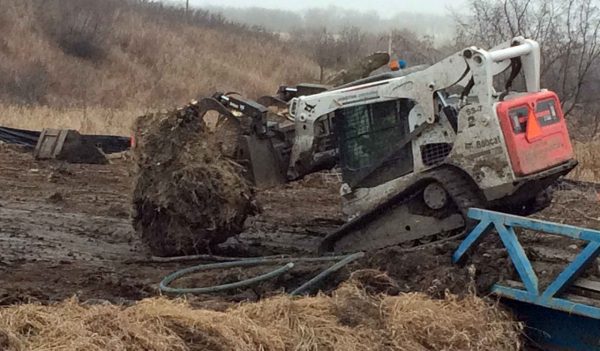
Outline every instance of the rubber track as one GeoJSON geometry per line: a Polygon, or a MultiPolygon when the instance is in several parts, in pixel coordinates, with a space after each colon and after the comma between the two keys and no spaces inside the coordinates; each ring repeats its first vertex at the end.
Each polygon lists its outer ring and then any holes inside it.
{"type": "Polygon", "coordinates": [[[442,168],[434,171],[433,177],[437,182],[441,183],[463,215],[466,221],[467,217],[468,209],[473,207],[478,208],[485,208],[485,202],[482,195],[474,183],[465,177],[460,171],[448,168],[442,168]]]}
{"type": "MultiPolygon", "coordinates": [[[[467,215],[468,209],[472,207],[485,208],[485,202],[477,187],[470,180],[465,177],[461,171],[450,168],[438,168],[424,173],[420,180],[414,183],[422,181],[422,180],[439,182],[446,190],[465,220],[466,228],[452,238],[463,236],[467,228],[471,228],[471,221],[469,221],[467,215]]],[[[356,226],[368,226],[368,222],[371,217],[373,212],[377,212],[383,207],[395,207],[402,206],[406,204],[419,194],[423,187],[409,189],[394,199],[392,203],[385,204],[369,213],[367,213],[339,230],[327,236],[323,241],[321,248],[321,252],[333,247],[335,242],[345,236],[352,234],[352,229],[345,228],[356,226]],[[342,231],[349,231],[343,235],[342,231]]],[[[419,239],[408,241],[414,244],[410,249],[415,249],[421,246],[428,246],[436,243],[436,241],[425,243],[419,243],[419,239]]],[[[436,238],[441,241],[446,241],[446,239],[436,238]]],[[[405,244],[401,242],[396,245],[405,244]]],[[[436,237],[435,234],[429,237],[436,237]]]]}

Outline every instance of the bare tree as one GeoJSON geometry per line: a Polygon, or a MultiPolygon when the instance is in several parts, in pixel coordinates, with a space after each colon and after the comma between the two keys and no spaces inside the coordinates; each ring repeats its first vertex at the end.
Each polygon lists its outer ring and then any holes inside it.
{"type": "Polygon", "coordinates": [[[407,30],[394,30],[392,33],[392,52],[400,59],[404,59],[409,65],[428,64],[432,64],[441,58],[441,52],[434,47],[433,38],[428,36],[422,37],[418,37],[414,32],[407,30]]]}
{"type": "Polygon", "coordinates": [[[591,70],[600,65],[600,8],[597,0],[470,0],[471,15],[465,18],[455,15],[458,26],[456,45],[478,45],[489,47],[519,35],[538,40],[542,49],[542,59],[541,76],[543,84],[559,94],[566,115],[570,114],[589,96],[585,93],[590,83],[589,77],[591,70]]]}
{"type": "Polygon", "coordinates": [[[313,53],[313,57],[318,65],[320,70],[319,81],[323,83],[325,69],[333,66],[336,62],[336,42],[333,35],[326,30],[326,27],[318,30],[311,32],[309,36],[314,48],[313,53]]]}
{"type": "Polygon", "coordinates": [[[367,35],[357,27],[353,26],[343,28],[339,35],[337,42],[338,59],[337,65],[346,65],[351,62],[357,59],[355,58],[361,57],[367,54],[366,47],[367,35]]]}

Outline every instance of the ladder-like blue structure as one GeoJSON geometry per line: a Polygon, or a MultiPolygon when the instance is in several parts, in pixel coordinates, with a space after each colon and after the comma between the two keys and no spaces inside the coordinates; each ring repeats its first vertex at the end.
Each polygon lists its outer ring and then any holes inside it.
{"type": "Polygon", "coordinates": [[[473,208],[468,211],[468,217],[478,222],[451,257],[456,264],[465,259],[467,253],[479,243],[486,235],[495,232],[499,235],[522,282],[507,282],[494,284],[491,292],[500,297],[504,303],[514,311],[515,315],[526,323],[528,336],[532,338],[543,347],[554,350],[578,350],[587,351],[600,350],[600,301],[592,298],[575,295],[567,290],[575,286],[587,288],[593,295],[600,292],[600,283],[589,281],[579,282],[578,279],[585,269],[595,262],[600,253],[600,231],[521,217],[485,210],[473,208]],[[586,245],[580,252],[542,292],[538,283],[538,278],[515,232],[515,227],[587,241],[586,245]]]}

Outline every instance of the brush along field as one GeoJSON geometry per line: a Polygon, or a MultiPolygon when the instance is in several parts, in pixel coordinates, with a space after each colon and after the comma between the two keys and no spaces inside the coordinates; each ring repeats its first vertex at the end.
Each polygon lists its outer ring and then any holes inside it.
{"type": "Polygon", "coordinates": [[[83,108],[54,108],[42,106],[14,106],[0,105],[1,126],[29,130],[41,130],[45,128],[66,129],[74,129],[84,134],[114,135],[127,136],[131,136],[132,125],[136,118],[148,112],[141,109],[83,108]]]}
{"type": "Polygon", "coordinates": [[[576,142],[575,145],[575,149],[576,157],[579,162],[579,164],[569,176],[570,178],[590,182],[600,182],[600,141],[586,142],[588,143],[576,142]]]}

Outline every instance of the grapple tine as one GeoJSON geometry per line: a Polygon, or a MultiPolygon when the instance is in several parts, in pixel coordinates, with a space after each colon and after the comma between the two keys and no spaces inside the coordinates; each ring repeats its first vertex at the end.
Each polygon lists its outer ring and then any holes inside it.
{"type": "Polygon", "coordinates": [[[222,104],[217,100],[211,97],[212,98],[204,98],[199,101],[195,104],[197,107],[199,116],[202,117],[208,112],[212,110],[216,111],[221,114],[227,116],[234,117],[232,113],[222,104]]]}

